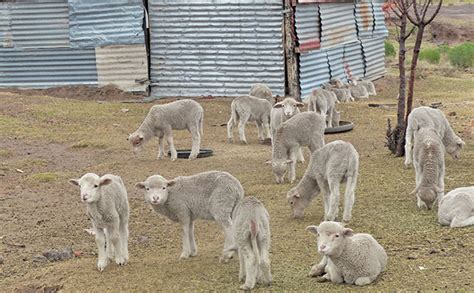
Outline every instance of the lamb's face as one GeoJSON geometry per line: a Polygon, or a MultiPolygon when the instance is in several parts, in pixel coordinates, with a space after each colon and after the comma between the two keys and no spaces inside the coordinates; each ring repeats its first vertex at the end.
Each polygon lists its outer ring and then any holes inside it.
{"type": "Polygon", "coordinates": [[[107,178],[102,180],[98,175],[92,173],[88,173],[83,176],[79,179],[73,179],[69,180],[70,183],[80,187],[80,191],[81,201],[85,203],[92,203],[96,202],[100,199],[101,195],[100,188],[103,186],[110,184],[112,180],[107,178]]]}
{"type": "Polygon", "coordinates": [[[419,187],[418,190],[418,197],[426,204],[427,208],[427,209],[431,209],[433,205],[433,204],[437,198],[437,193],[435,189],[431,187],[419,187]]]}
{"type": "Polygon", "coordinates": [[[160,175],[155,175],[150,177],[144,182],[140,182],[136,184],[136,187],[140,188],[145,190],[145,201],[152,205],[162,205],[167,202],[168,196],[168,187],[172,185],[172,183],[168,181],[160,175]]]}
{"type": "Polygon", "coordinates": [[[304,201],[300,196],[300,195],[295,187],[288,191],[287,196],[287,200],[290,207],[292,209],[293,215],[296,218],[302,218],[304,215],[304,210],[306,207],[305,203],[304,205],[304,201]]]}
{"type": "Polygon", "coordinates": [[[284,183],[284,177],[287,171],[287,162],[285,161],[274,161],[270,164],[272,164],[272,170],[275,176],[276,182],[279,184],[284,183]]]}
{"type": "Polygon", "coordinates": [[[276,108],[282,108],[284,114],[287,119],[288,119],[300,112],[300,108],[304,108],[304,103],[298,102],[295,99],[291,98],[287,98],[281,102],[274,105],[273,107],[276,108]]]}
{"type": "Polygon", "coordinates": [[[321,223],[318,227],[314,226],[309,227],[316,227],[309,231],[316,234],[317,234],[317,244],[318,252],[323,255],[332,256],[339,256],[342,252],[347,237],[353,236],[353,232],[351,229],[345,228],[340,223],[327,221],[321,223]]]}
{"type": "Polygon", "coordinates": [[[144,142],[144,138],[143,134],[137,133],[133,133],[131,134],[130,134],[127,140],[129,141],[132,146],[134,155],[138,155],[142,150],[142,149],[144,142]]]}
{"type": "Polygon", "coordinates": [[[458,160],[456,159],[460,159],[462,150],[465,144],[464,141],[460,140],[459,140],[454,144],[448,145],[446,148],[446,152],[451,155],[453,159],[458,160]]]}

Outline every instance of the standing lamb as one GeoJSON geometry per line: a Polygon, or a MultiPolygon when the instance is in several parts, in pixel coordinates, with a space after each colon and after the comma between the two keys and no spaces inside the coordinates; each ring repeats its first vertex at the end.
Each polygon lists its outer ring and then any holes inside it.
{"type": "Polygon", "coordinates": [[[321,115],[325,122],[326,122],[325,126],[330,128],[332,127],[333,115],[335,111],[335,104],[340,102],[337,99],[336,94],[328,90],[322,89],[314,89],[309,99],[308,111],[312,111],[316,112],[321,115]]]}
{"type": "Polygon", "coordinates": [[[374,282],[377,278],[385,269],[387,263],[388,257],[384,249],[370,234],[360,233],[356,233],[337,222],[326,221],[317,226],[308,226],[306,230],[318,236],[317,237],[318,252],[323,255],[323,259],[319,264],[312,267],[310,276],[318,276],[323,275],[322,280],[327,280],[339,284],[344,282],[348,284],[354,284],[359,286],[363,286],[374,282]]]}
{"type": "Polygon", "coordinates": [[[233,126],[237,124],[237,120],[239,120],[238,125],[240,139],[241,143],[248,144],[245,135],[245,124],[249,121],[255,121],[257,124],[259,141],[262,142],[265,140],[264,135],[264,130],[266,131],[267,139],[271,137],[269,125],[270,125],[270,118],[272,107],[271,103],[264,99],[251,96],[242,96],[234,99],[231,104],[231,116],[227,124],[228,141],[233,142],[233,135],[232,130],[233,126]]]}
{"type": "Polygon", "coordinates": [[[298,155],[302,146],[308,146],[312,153],[324,145],[324,131],[325,127],[324,121],[321,116],[314,112],[305,112],[297,115],[282,123],[276,130],[272,146],[272,161],[266,163],[271,165],[277,183],[283,183],[285,175],[289,165],[289,181],[294,182],[296,178],[295,168],[298,155]]]}
{"type": "Polygon", "coordinates": [[[256,282],[262,282],[263,284],[270,285],[272,281],[269,253],[271,237],[268,211],[261,202],[254,197],[244,197],[237,205],[233,213],[233,224],[234,238],[238,249],[240,262],[239,279],[241,282],[245,280],[245,284],[239,287],[244,290],[250,290],[254,288],[256,282]]]}
{"type": "Polygon", "coordinates": [[[257,83],[253,85],[252,86],[250,90],[249,95],[255,97],[263,99],[265,99],[271,103],[272,105],[273,103],[274,105],[275,101],[273,98],[272,92],[270,88],[266,85],[261,83],[257,83]]]}
{"type": "Polygon", "coordinates": [[[303,217],[304,210],[318,194],[322,191],[324,196],[324,209],[325,220],[335,220],[338,214],[338,210],[340,193],[340,183],[346,182],[343,221],[348,223],[351,218],[351,213],[355,198],[355,190],[357,182],[359,162],[359,155],[355,149],[350,143],[338,140],[327,144],[322,148],[312,153],[310,162],[304,175],[300,182],[287,192],[287,199],[295,217],[303,217]]]}
{"type": "Polygon", "coordinates": [[[159,175],[154,175],[147,178],[145,182],[140,182],[136,184],[137,188],[145,189],[145,201],[158,213],[165,216],[171,220],[181,224],[183,231],[183,249],[180,258],[183,259],[197,255],[197,249],[194,237],[194,220],[199,219],[212,220],[217,222],[224,230],[225,241],[223,253],[220,259],[221,262],[227,262],[233,255],[234,240],[232,234],[232,225],[231,218],[234,208],[239,200],[243,197],[244,191],[239,181],[229,173],[220,171],[209,171],[190,176],[182,176],[169,180],[159,175]]]}
{"type": "Polygon", "coordinates": [[[438,135],[441,139],[443,143],[447,153],[451,155],[455,159],[459,159],[462,149],[465,144],[463,140],[456,135],[442,111],[428,107],[423,106],[414,109],[409,115],[405,139],[406,139],[405,150],[405,165],[408,167],[412,162],[412,142],[418,130],[424,127],[429,127],[435,129],[438,135]]]}
{"type": "Polygon", "coordinates": [[[171,161],[177,160],[177,152],[174,145],[173,139],[172,130],[182,130],[186,129],[192,134],[192,147],[189,159],[196,159],[200,150],[201,137],[203,134],[203,122],[204,112],[202,106],[194,100],[186,100],[180,100],[166,104],[153,106],[138,129],[134,133],[130,134],[128,139],[132,145],[135,155],[141,150],[145,142],[155,136],[159,138],[159,148],[158,159],[162,159],[164,155],[164,139],[166,139],[171,153],[171,161]]]}
{"type": "Polygon", "coordinates": [[[424,207],[430,209],[435,201],[442,198],[444,189],[444,177],[445,171],[444,152],[444,147],[435,129],[430,128],[422,128],[417,133],[415,137],[414,156],[414,164],[416,176],[416,187],[411,194],[416,194],[417,198],[417,204],[419,208],[424,207]]]}
{"type": "Polygon", "coordinates": [[[438,220],[441,225],[448,225],[452,228],[459,227],[464,227],[474,225],[474,186],[469,187],[463,187],[455,189],[451,191],[444,196],[439,203],[438,214],[438,220]]]}
{"type": "Polygon", "coordinates": [[[127,196],[127,192],[122,180],[119,176],[108,174],[101,177],[93,173],[87,173],[79,179],[70,179],[69,182],[73,185],[80,187],[81,200],[86,204],[87,215],[91,220],[95,234],[95,238],[98,249],[98,260],[97,267],[99,271],[103,271],[108,263],[108,259],[114,259],[118,265],[125,265],[129,259],[128,250],[128,228],[129,208],[127,196]]]}

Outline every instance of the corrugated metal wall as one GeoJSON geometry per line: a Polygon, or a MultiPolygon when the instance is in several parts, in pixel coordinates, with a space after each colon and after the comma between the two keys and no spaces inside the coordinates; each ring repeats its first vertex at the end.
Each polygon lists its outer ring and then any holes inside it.
{"type": "Polygon", "coordinates": [[[39,88],[82,84],[95,86],[109,84],[114,84],[123,90],[146,91],[146,85],[135,81],[148,79],[144,36],[142,26],[144,11],[141,0],[115,0],[107,1],[106,5],[90,0],[23,0],[18,2],[0,3],[0,87],[39,88]],[[98,48],[106,44],[121,45],[119,52],[115,49],[98,48]]]}
{"type": "Polygon", "coordinates": [[[347,4],[344,3],[340,4],[319,4],[322,27],[321,28],[321,47],[324,48],[335,46],[342,43],[353,42],[357,40],[357,33],[354,14],[354,4],[347,4]]]}
{"type": "Polygon", "coordinates": [[[282,25],[283,17],[281,0],[219,1],[207,0],[186,2],[182,1],[149,0],[149,8],[151,35],[151,76],[153,97],[222,95],[233,96],[247,94],[252,84],[259,82],[267,84],[275,95],[284,95],[285,77],[282,35],[282,25]]]}
{"type": "Polygon", "coordinates": [[[327,55],[325,50],[313,50],[315,51],[301,53],[300,56],[299,76],[300,86],[300,93],[302,98],[304,98],[311,93],[312,89],[326,82],[330,80],[330,72],[328,64],[328,60],[327,55]]]}
{"type": "Polygon", "coordinates": [[[299,47],[300,51],[307,51],[312,49],[316,49],[320,48],[320,28],[321,24],[319,14],[319,5],[297,5],[295,13],[295,20],[296,34],[298,39],[299,47]]]}

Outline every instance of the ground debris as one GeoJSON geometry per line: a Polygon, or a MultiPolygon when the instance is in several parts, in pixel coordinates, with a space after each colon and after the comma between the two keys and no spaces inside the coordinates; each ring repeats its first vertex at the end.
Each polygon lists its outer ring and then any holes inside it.
{"type": "Polygon", "coordinates": [[[73,249],[67,248],[63,249],[51,249],[44,252],[43,251],[43,256],[47,258],[50,261],[60,261],[69,259],[74,257],[74,254],[72,250],[73,249]]]}
{"type": "Polygon", "coordinates": [[[411,255],[407,256],[407,259],[413,260],[419,258],[415,255],[411,255]]]}

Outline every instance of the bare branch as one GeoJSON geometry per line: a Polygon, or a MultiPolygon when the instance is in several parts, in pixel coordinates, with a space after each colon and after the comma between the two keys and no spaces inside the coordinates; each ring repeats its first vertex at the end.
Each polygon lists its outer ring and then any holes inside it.
{"type": "Polygon", "coordinates": [[[426,14],[428,9],[431,5],[432,0],[427,0],[429,1],[425,1],[423,5],[421,20],[421,22],[423,25],[425,20],[426,14]]]}
{"type": "Polygon", "coordinates": [[[414,31],[415,30],[415,26],[412,26],[410,30],[406,35],[406,39],[409,38],[414,31]]]}
{"type": "Polygon", "coordinates": [[[442,5],[443,0],[440,0],[437,7],[436,8],[436,9],[428,21],[425,22],[425,25],[427,25],[431,23],[434,19],[440,10],[440,9],[442,5]]]}
{"type": "MultiPolygon", "coordinates": [[[[420,17],[417,5],[417,0],[412,0],[414,10],[417,21],[418,22],[413,22],[414,24],[419,25],[421,22],[421,17],[420,17]]],[[[409,17],[410,19],[410,14],[408,13],[407,13],[409,17]]]]}

